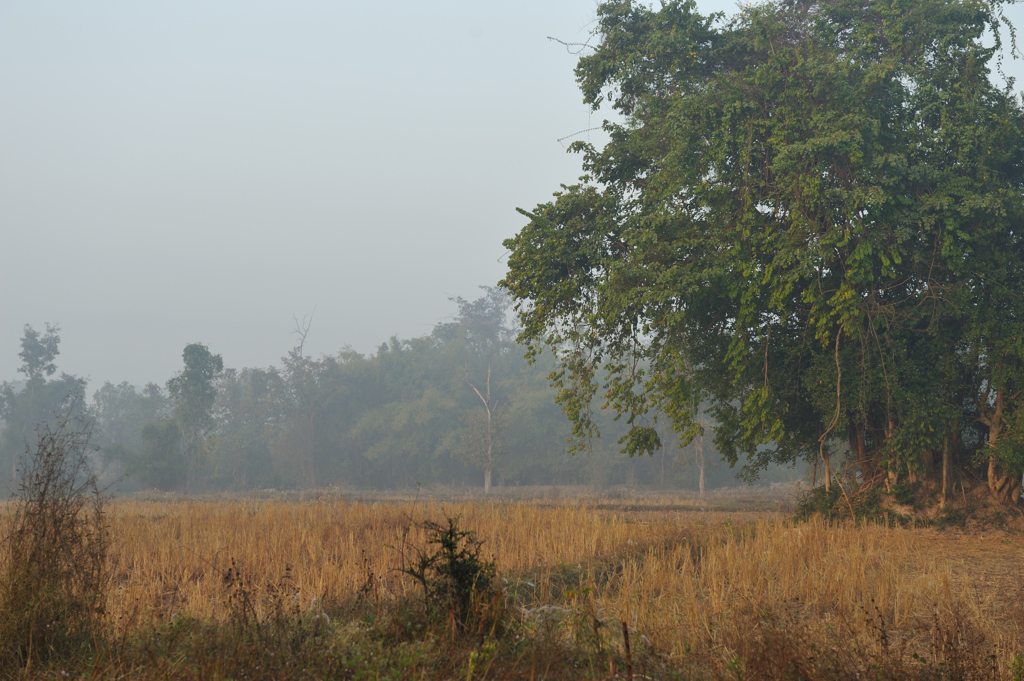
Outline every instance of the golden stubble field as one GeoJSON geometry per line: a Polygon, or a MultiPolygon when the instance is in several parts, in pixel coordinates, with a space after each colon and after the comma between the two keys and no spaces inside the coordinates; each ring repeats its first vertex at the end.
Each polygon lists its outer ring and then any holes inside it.
{"type": "Polygon", "coordinates": [[[311,501],[233,500],[114,501],[108,509],[112,542],[107,617],[122,632],[183,615],[217,619],[227,618],[224,574],[234,564],[255,593],[284,589],[303,608],[346,603],[359,598],[391,599],[417,595],[417,585],[401,572],[403,548],[424,542],[421,520],[460,516],[460,526],[475,532],[498,567],[517,617],[547,621],[545,626],[570,638],[584,620],[614,624],[624,620],[645,645],[675,666],[728,664],[744,646],[754,645],[765,632],[787,631],[802,641],[905,654],[940,654],[942,646],[983,648],[1000,670],[1007,671],[1024,645],[1024,545],[1018,535],[982,536],[877,526],[829,525],[820,521],[794,523],[779,513],[682,511],[650,504],[639,510],[604,508],[580,499],[545,502],[355,502],[326,497],[311,501]]]}

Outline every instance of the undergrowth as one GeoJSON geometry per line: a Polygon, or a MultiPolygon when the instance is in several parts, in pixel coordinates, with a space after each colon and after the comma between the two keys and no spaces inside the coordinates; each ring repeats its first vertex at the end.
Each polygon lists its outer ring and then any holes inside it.
{"type": "Polygon", "coordinates": [[[883,507],[882,500],[885,490],[875,487],[855,491],[851,490],[846,495],[839,486],[835,485],[827,492],[824,486],[815,487],[807,491],[798,501],[794,518],[799,521],[805,521],[815,516],[820,516],[828,520],[850,519],[852,507],[853,518],[860,521],[880,522],[890,526],[907,524],[910,518],[883,507]]]}
{"type": "Polygon", "coordinates": [[[934,510],[939,501],[934,490],[930,493],[920,483],[905,480],[897,483],[888,490],[878,486],[858,487],[853,483],[848,484],[846,494],[837,484],[827,491],[823,485],[810,489],[798,500],[794,518],[799,521],[805,521],[817,515],[829,521],[848,520],[852,517],[859,522],[872,522],[892,526],[927,525],[933,523],[939,529],[950,527],[964,528],[967,521],[975,512],[975,506],[969,502],[956,507],[950,506],[937,512],[937,517],[921,511],[934,510]]]}

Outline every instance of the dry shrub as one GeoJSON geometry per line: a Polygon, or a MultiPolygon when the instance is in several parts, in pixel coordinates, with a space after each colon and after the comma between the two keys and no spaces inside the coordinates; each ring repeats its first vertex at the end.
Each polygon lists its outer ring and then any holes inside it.
{"type": "Polygon", "coordinates": [[[27,451],[11,524],[0,563],[0,670],[14,670],[57,659],[68,659],[92,646],[102,613],[105,566],[108,544],[103,501],[87,459],[90,433],[88,425],[73,416],[74,402],[51,424],[37,428],[37,446],[27,451]]]}

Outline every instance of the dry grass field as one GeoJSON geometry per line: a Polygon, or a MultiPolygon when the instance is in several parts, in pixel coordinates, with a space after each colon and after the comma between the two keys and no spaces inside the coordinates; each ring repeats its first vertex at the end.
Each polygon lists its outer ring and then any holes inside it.
{"type": "MultiPolygon", "coordinates": [[[[301,499],[119,500],[108,505],[110,579],[105,596],[103,644],[69,673],[87,678],[674,678],[1020,678],[1024,635],[1024,546],[1019,535],[977,535],[812,521],[797,524],[776,511],[694,511],[668,497],[631,503],[558,495],[531,501],[361,501],[330,494],[301,499]],[[450,518],[483,541],[483,556],[497,566],[501,617],[470,635],[425,612],[420,584],[401,571],[428,541],[421,521],[450,518]],[[267,654],[284,638],[292,645],[267,654]]],[[[68,671],[59,664],[26,673],[25,677],[56,678],[68,671]]]]}

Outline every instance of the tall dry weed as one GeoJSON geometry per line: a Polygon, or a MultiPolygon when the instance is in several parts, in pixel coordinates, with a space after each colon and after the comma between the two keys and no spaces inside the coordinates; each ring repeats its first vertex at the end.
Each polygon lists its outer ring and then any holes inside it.
{"type": "Polygon", "coordinates": [[[74,657],[93,645],[102,613],[108,538],[103,499],[88,463],[89,426],[73,416],[73,404],[51,424],[39,428],[35,448],[26,452],[24,470],[0,561],[0,670],[26,669],[49,660],[74,657]]]}

